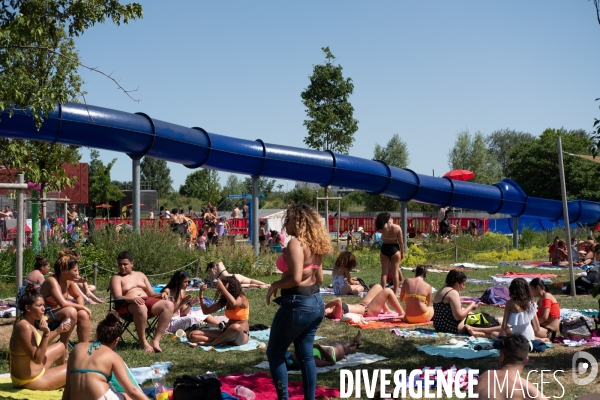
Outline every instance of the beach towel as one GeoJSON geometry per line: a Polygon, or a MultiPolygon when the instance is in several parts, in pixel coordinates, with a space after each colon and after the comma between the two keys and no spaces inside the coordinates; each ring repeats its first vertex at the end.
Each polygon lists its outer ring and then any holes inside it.
{"type": "MultiPolygon", "coordinates": [[[[516,276],[508,276],[506,277],[502,276],[493,276],[492,278],[493,284],[510,285],[512,281],[512,280],[516,278],[516,276]]],[[[533,277],[529,277],[519,276],[524,279],[528,282],[530,282],[535,278],[533,277]]],[[[550,284],[552,283],[551,279],[547,278],[543,278],[542,281],[545,283],[550,284]]]]}
{"type": "Polygon", "coordinates": [[[470,335],[462,334],[456,334],[441,332],[437,332],[433,329],[423,328],[417,328],[413,330],[393,328],[389,331],[403,338],[433,338],[437,339],[442,338],[468,338],[470,335]]]}
{"type": "Polygon", "coordinates": [[[41,400],[62,400],[63,389],[61,389],[50,391],[41,391],[25,389],[16,389],[12,384],[9,374],[2,374],[0,377],[0,398],[20,399],[41,400]]]}
{"type": "MultiPolygon", "coordinates": [[[[343,360],[336,362],[336,364],[332,366],[317,368],[317,373],[322,373],[338,369],[343,369],[365,364],[370,364],[378,361],[387,360],[387,358],[376,354],[354,353],[346,356],[343,360]]],[[[269,369],[269,361],[263,361],[255,366],[254,368],[269,369]]],[[[299,370],[297,371],[288,371],[288,374],[302,374],[299,370]]]]}
{"type": "Polygon", "coordinates": [[[497,268],[497,266],[492,266],[482,265],[471,263],[454,263],[456,264],[451,264],[451,266],[460,268],[479,269],[486,269],[497,268]]]}
{"type": "MultiPolygon", "coordinates": [[[[250,331],[249,333],[250,337],[252,337],[258,340],[267,341],[269,340],[270,334],[270,328],[268,329],[257,331],[250,331]]],[[[325,338],[321,336],[316,336],[315,335],[314,340],[320,340],[325,338]]]]}
{"type": "Polygon", "coordinates": [[[498,357],[500,352],[492,347],[494,341],[487,339],[477,338],[477,339],[466,341],[459,341],[455,344],[439,345],[435,346],[429,345],[420,346],[417,350],[421,351],[427,354],[432,355],[440,356],[448,358],[452,358],[471,359],[489,357],[498,357]],[[478,350],[473,349],[477,345],[486,347],[486,349],[478,350]]]}
{"type": "MultiPolygon", "coordinates": [[[[277,394],[273,382],[267,373],[258,373],[256,374],[235,374],[219,376],[222,385],[221,389],[222,391],[235,396],[235,388],[240,385],[252,390],[255,394],[255,399],[266,400],[277,400],[277,394]]],[[[304,398],[302,382],[288,381],[289,400],[301,400],[304,398]]],[[[333,398],[340,397],[340,390],[321,386],[316,386],[315,398],[333,398]]]]}
{"type": "MultiPolygon", "coordinates": [[[[413,387],[418,387],[425,388],[425,375],[427,371],[436,371],[434,372],[430,372],[430,376],[429,380],[431,383],[430,388],[437,388],[437,371],[442,370],[446,380],[448,376],[452,377],[451,382],[451,387],[454,388],[454,378],[458,369],[453,364],[450,368],[438,367],[429,367],[425,366],[416,368],[423,372],[413,380],[413,387]]],[[[473,374],[473,382],[470,381],[468,372],[471,368],[466,367],[462,368],[468,373],[459,377],[459,387],[462,389],[466,389],[470,383],[474,385],[478,383],[478,374],[473,374]]],[[[408,388],[409,380],[408,375],[405,380],[401,382],[399,386],[402,388],[408,388]]],[[[444,395],[445,391],[441,391],[444,395]]]]}
{"type": "Polygon", "coordinates": [[[141,386],[145,381],[151,380],[157,368],[161,374],[167,374],[169,368],[174,364],[171,362],[157,362],[148,367],[140,367],[132,368],[129,370],[131,374],[137,383],[141,386]]]}
{"type": "Polygon", "coordinates": [[[392,318],[394,319],[376,320],[367,320],[365,324],[359,323],[348,322],[349,325],[360,327],[362,329],[372,329],[395,328],[409,328],[419,326],[430,325],[434,322],[414,323],[407,323],[403,321],[403,318],[392,318]]]}
{"type": "Polygon", "coordinates": [[[565,274],[560,275],[552,274],[539,274],[527,272],[518,272],[508,271],[503,274],[498,274],[494,276],[499,277],[515,277],[528,278],[554,278],[566,276],[565,274]]]}
{"type": "Polygon", "coordinates": [[[262,349],[266,348],[265,343],[250,338],[246,344],[239,346],[216,346],[218,347],[210,346],[201,346],[194,343],[189,343],[186,338],[180,338],[181,341],[184,342],[184,339],[192,347],[197,347],[203,350],[208,351],[226,352],[227,351],[249,351],[258,349],[262,349]]]}
{"type": "Polygon", "coordinates": [[[480,302],[491,305],[505,305],[510,298],[509,291],[507,287],[503,287],[493,286],[495,287],[490,287],[486,289],[484,293],[481,297],[480,302]]]}
{"type": "Polygon", "coordinates": [[[493,281],[491,280],[478,279],[472,278],[468,278],[466,282],[468,283],[481,284],[493,284],[493,281]]]}

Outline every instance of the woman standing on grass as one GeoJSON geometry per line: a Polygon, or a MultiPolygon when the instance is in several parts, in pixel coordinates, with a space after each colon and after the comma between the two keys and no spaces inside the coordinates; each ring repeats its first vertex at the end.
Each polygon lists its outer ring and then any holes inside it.
{"type": "Polygon", "coordinates": [[[404,257],[404,249],[402,229],[399,225],[393,224],[391,214],[387,212],[377,214],[376,223],[376,229],[382,233],[382,243],[380,257],[382,267],[381,280],[381,285],[384,289],[387,285],[388,274],[392,273],[393,285],[393,290],[396,295],[401,284],[403,279],[400,269],[400,263],[404,257]]]}
{"type": "Polygon", "coordinates": [[[314,336],[324,316],[324,304],[318,289],[323,282],[322,259],[324,255],[332,252],[331,240],[319,214],[310,206],[302,204],[288,207],[284,224],[287,234],[294,236],[276,263],[277,268],[283,273],[282,278],[272,284],[267,294],[266,301],[269,306],[272,297],[277,297],[277,290],[281,288],[281,297],[276,300],[280,306],[273,320],[267,352],[272,378],[279,399],[288,399],[288,379],[285,355],[290,344],[294,343],[295,353],[300,364],[304,393],[304,399],[311,400],[315,398],[316,384],[316,370],[313,352],[314,336]]]}

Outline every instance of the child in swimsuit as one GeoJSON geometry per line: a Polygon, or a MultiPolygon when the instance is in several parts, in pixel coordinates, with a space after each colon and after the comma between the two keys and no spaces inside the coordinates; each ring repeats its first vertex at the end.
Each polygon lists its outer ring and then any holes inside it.
{"type": "Polygon", "coordinates": [[[356,258],[350,251],[344,251],[337,257],[332,273],[334,295],[345,295],[349,294],[353,295],[357,295],[365,291],[358,279],[351,277],[350,273],[356,266],[356,258]]]}
{"type": "MultiPolygon", "coordinates": [[[[313,344],[313,355],[315,362],[316,368],[331,366],[344,359],[346,355],[357,353],[355,352],[362,344],[361,338],[362,332],[360,329],[352,341],[344,342],[333,342],[313,344]]],[[[288,370],[296,370],[300,367],[295,354],[286,352],[285,357],[288,370]]]]}
{"type": "Polygon", "coordinates": [[[102,400],[111,400],[124,399],[123,394],[115,391],[109,383],[115,379],[132,400],[143,400],[147,399],[138,385],[133,383],[128,374],[127,368],[122,358],[113,350],[120,338],[121,328],[118,314],[114,311],[110,311],[104,320],[99,323],[96,332],[96,342],[83,342],[76,345],[70,356],[68,368],[68,377],[63,395],[63,400],[95,399],[102,400]]]}

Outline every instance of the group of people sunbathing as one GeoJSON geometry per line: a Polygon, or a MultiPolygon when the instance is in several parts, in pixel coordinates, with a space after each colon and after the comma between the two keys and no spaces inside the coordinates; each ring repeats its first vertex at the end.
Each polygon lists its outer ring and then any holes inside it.
{"type": "Polygon", "coordinates": [[[582,241],[577,240],[577,238],[572,238],[570,250],[567,247],[565,241],[557,236],[554,238],[553,243],[548,247],[549,261],[554,265],[564,266],[568,265],[569,250],[571,253],[573,262],[583,262],[587,263],[595,261],[600,262],[600,245],[595,241],[594,237],[590,236],[586,240],[582,241]]]}

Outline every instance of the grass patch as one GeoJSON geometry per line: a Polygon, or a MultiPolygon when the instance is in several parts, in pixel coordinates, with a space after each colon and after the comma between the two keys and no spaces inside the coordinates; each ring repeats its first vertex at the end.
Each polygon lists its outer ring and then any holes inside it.
{"type": "MultiPolygon", "coordinates": [[[[185,374],[199,374],[210,370],[220,374],[243,372],[249,373],[258,372],[253,366],[266,359],[265,350],[245,352],[208,352],[171,341],[171,336],[165,335],[161,344],[164,352],[160,354],[147,354],[133,347],[132,338],[126,337],[128,345],[119,347],[118,352],[130,367],[146,366],[158,361],[172,361],[174,365],[166,376],[168,384],[172,384],[176,377],[185,374]]],[[[389,360],[360,367],[368,370],[379,369],[412,369],[422,366],[451,366],[476,368],[481,372],[499,366],[496,357],[471,360],[451,359],[426,355],[416,350],[420,346],[426,344],[443,344],[445,340],[425,339],[404,339],[391,334],[388,329],[364,331],[362,352],[387,356],[389,360]]],[[[574,385],[571,376],[571,357],[576,351],[585,350],[597,358],[600,354],[600,348],[568,348],[559,345],[541,354],[532,354],[526,370],[565,370],[557,375],[565,388],[563,399],[572,399],[577,395],[598,392],[599,378],[586,387],[574,385]]],[[[254,259],[248,256],[234,255],[231,250],[204,254],[209,259],[221,257],[232,272],[242,272],[266,282],[272,282],[279,277],[265,273],[274,266],[274,259],[267,255],[254,259]],[[235,256],[239,258],[238,264],[229,266],[227,262],[234,263],[235,256]],[[260,272],[253,273],[253,268],[260,272]]],[[[278,305],[265,306],[266,290],[252,290],[246,292],[251,304],[250,323],[270,325],[278,305]]],[[[357,250],[359,276],[368,283],[378,283],[380,275],[379,250],[357,250]]],[[[329,341],[350,339],[356,334],[356,328],[342,323],[335,323],[325,320],[316,334],[323,336],[329,341]]],[[[590,296],[580,296],[573,298],[562,294],[551,288],[562,308],[597,308],[598,302],[590,296]]],[[[489,279],[491,275],[508,271],[533,271],[515,267],[503,267],[493,269],[466,271],[468,278],[489,279]]],[[[340,379],[339,371],[318,375],[318,384],[333,387],[339,387],[340,379]]],[[[544,385],[544,395],[560,397],[563,389],[550,377],[544,380],[555,382],[544,385]]],[[[488,285],[467,284],[463,296],[480,296],[488,285]]],[[[93,312],[93,331],[106,312],[107,305],[90,306],[93,312]]],[[[427,280],[438,291],[444,284],[445,273],[430,273],[427,280]]],[[[14,283],[0,283],[0,294],[5,297],[13,296],[14,283]]],[[[496,307],[481,307],[485,312],[501,317],[503,310],[496,307]]],[[[99,281],[99,294],[104,294],[109,280],[103,276],[99,281]]],[[[325,267],[332,267],[334,256],[325,258],[325,267]]],[[[351,303],[359,303],[359,298],[348,297],[343,300],[351,303]]],[[[9,372],[5,360],[0,366],[1,372],[9,372]]],[[[0,347],[0,351],[7,351],[7,338],[0,347]]],[[[332,284],[331,275],[325,275],[325,284],[332,284]]],[[[290,375],[290,380],[301,380],[299,375],[290,375]]],[[[553,281],[567,281],[568,277],[559,277],[553,281]]],[[[325,296],[323,300],[328,301],[333,296],[325,296]]],[[[195,275],[195,267],[188,270],[195,275]]],[[[473,261],[472,257],[460,261],[473,261]]],[[[405,277],[411,276],[404,271],[405,277]]],[[[161,282],[166,283],[168,276],[161,282]]]]}

